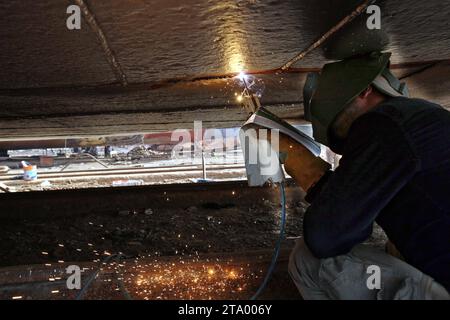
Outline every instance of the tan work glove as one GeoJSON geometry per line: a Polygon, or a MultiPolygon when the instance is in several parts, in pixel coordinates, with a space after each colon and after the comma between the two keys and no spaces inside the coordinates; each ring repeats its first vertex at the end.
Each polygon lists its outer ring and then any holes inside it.
{"type": "Polygon", "coordinates": [[[316,156],[305,147],[288,136],[280,133],[280,152],[285,152],[287,155],[284,165],[286,171],[304,191],[308,191],[310,187],[316,183],[332,166],[321,158],[316,156]]]}
{"type": "MultiPolygon", "coordinates": [[[[284,162],[284,167],[287,172],[306,193],[311,186],[315,184],[331,167],[329,163],[311,153],[307,148],[300,144],[290,137],[280,132],[279,135],[279,153],[285,153],[287,156],[284,162]]],[[[270,130],[268,130],[267,135],[268,141],[271,141],[271,137],[270,130]]]]}

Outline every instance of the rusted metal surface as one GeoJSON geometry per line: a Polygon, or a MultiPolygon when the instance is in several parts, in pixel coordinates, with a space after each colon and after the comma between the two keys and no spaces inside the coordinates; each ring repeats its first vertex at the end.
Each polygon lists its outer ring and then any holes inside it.
{"type": "MultiPolygon", "coordinates": [[[[176,208],[194,206],[211,203],[219,203],[231,205],[251,205],[258,201],[271,200],[277,203],[279,194],[277,188],[267,187],[249,187],[246,181],[227,181],[225,182],[191,183],[177,184],[151,185],[145,186],[92,188],[68,190],[34,191],[28,192],[0,193],[0,218],[12,219],[17,218],[22,218],[66,216],[68,217],[79,214],[113,212],[123,209],[142,209],[156,207],[176,208]]],[[[293,186],[291,181],[286,189],[287,198],[301,200],[303,195],[298,187],[293,186]]]]}
{"type": "Polygon", "coordinates": [[[94,13],[89,7],[84,0],[74,0],[76,4],[80,7],[88,24],[96,35],[101,45],[104,52],[105,56],[113,71],[116,76],[117,80],[125,87],[128,83],[126,76],[123,71],[117,59],[115,54],[111,48],[105,35],[102,29],[99,25],[96,18],[94,13]]]}
{"type": "MultiPolygon", "coordinates": [[[[4,40],[0,54],[0,104],[0,139],[17,139],[33,137],[81,137],[125,133],[158,132],[181,128],[191,128],[193,120],[203,120],[205,127],[239,126],[246,117],[234,101],[234,93],[240,89],[229,77],[241,69],[256,71],[265,83],[262,104],[270,106],[281,117],[302,122],[301,88],[305,74],[292,73],[279,75],[270,74],[294,54],[321,36],[354,8],[360,1],[250,1],[246,2],[224,1],[213,3],[203,0],[182,4],[176,0],[137,2],[84,0],[95,14],[98,27],[102,29],[107,42],[129,83],[125,90],[104,58],[104,51],[90,27],[83,21],[82,29],[74,31],[65,29],[65,9],[70,2],[43,1],[7,2],[0,5],[0,12],[4,18],[0,24],[0,36],[4,40]]],[[[392,38],[388,50],[393,52],[392,64],[413,63],[449,59],[448,10],[443,1],[412,1],[404,2],[390,0],[382,2],[383,28],[392,38]]],[[[448,65],[440,65],[408,80],[415,96],[429,98],[449,108],[450,100],[447,90],[435,89],[448,87],[448,65]]],[[[302,60],[301,71],[319,70],[325,60],[319,50],[302,60]]]]}
{"type": "MultiPolygon", "coordinates": [[[[39,95],[40,107],[35,109],[35,95],[3,96],[3,110],[14,110],[15,116],[0,117],[0,140],[18,140],[28,137],[80,137],[99,136],[111,134],[133,134],[147,132],[165,132],[177,129],[192,129],[195,121],[201,120],[204,128],[216,127],[239,127],[247,118],[247,113],[237,105],[234,94],[240,90],[235,80],[223,79],[194,82],[190,84],[176,84],[168,88],[127,92],[107,92],[97,95],[95,89],[66,90],[59,94],[39,95]],[[83,105],[96,105],[88,111],[83,109],[83,105]],[[39,113],[39,118],[32,117],[33,113],[39,113]],[[133,105],[133,111],[129,110],[129,105],[133,105]],[[183,99],[183,107],[178,103],[183,99]],[[68,114],[60,113],[64,109],[68,114]],[[23,107],[16,107],[17,102],[23,107]]],[[[265,89],[261,102],[277,115],[294,123],[304,123],[301,88],[306,74],[290,74],[264,77],[265,89]]],[[[450,97],[447,89],[450,85],[450,63],[442,62],[419,73],[406,78],[412,96],[425,98],[450,108],[450,97]]],[[[416,71],[419,66],[415,65],[408,68],[394,70],[401,76],[416,71]]]]}
{"type": "MultiPolygon", "coordinates": [[[[116,0],[109,1],[85,0],[96,16],[130,83],[160,80],[188,75],[219,74],[236,71],[241,63],[248,70],[272,69],[287,61],[297,52],[311,43],[351,11],[359,1],[326,1],[304,0],[243,2],[227,1],[214,2],[199,0],[183,3],[175,0],[136,2],[116,0]]],[[[22,2],[5,2],[0,7],[3,18],[1,25],[1,38],[11,40],[1,53],[2,88],[48,87],[99,84],[116,81],[104,56],[102,48],[98,43],[95,35],[84,21],[81,30],[73,31],[65,27],[67,5],[75,3],[70,1],[26,1],[22,2]],[[36,71],[27,74],[22,68],[36,71]],[[43,53],[35,56],[35,52],[43,53]]],[[[388,0],[383,3],[383,26],[392,37],[391,50],[395,53],[393,62],[448,58],[447,9],[445,1],[413,1],[403,2],[388,0]]],[[[320,67],[324,59],[319,54],[310,57],[302,65],[309,67],[320,67]]]]}
{"type": "Polygon", "coordinates": [[[334,34],[343,28],[350,23],[353,19],[362,14],[363,11],[366,10],[369,5],[375,2],[374,0],[366,0],[356,7],[350,14],[346,16],[335,25],[331,28],[317,40],[305,49],[292,58],[284,64],[279,68],[283,71],[289,69],[293,65],[304,58],[311,52],[315,49],[319,47],[328,39],[334,34]]]}

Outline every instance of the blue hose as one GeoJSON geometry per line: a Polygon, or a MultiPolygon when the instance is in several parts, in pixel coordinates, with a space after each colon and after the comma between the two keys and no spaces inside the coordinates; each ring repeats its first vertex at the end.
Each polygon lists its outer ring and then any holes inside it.
{"type": "Polygon", "coordinates": [[[280,185],[281,199],[281,221],[280,232],[278,240],[273,254],[271,263],[264,279],[260,286],[256,292],[251,298],[251,300],[256,300],[259,296],[266,288],[275,268],[276,264],[280,251],[282,242],[284,238],[286,219],[286,202],[285,187],[283,181],[280,185]]]}

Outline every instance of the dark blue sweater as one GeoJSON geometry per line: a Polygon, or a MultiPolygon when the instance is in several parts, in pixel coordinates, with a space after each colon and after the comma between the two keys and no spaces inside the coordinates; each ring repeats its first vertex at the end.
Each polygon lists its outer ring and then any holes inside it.
{"type": "Polygon", "coordinates": [[[344,146],[339,167],[333,172],[329,172],[308,192],[307,199],[311,204],[305,215],[304,224],[304,234],[306,243],[314,255],[320,258],[332,257],[349,252],[353,246],[366,240],[372,232],[372,227],[374,220],[380,225],[408,263],[434,278],[450,292],[450,113],[439,106],[423,100],[402,98],[391,98],[356,120],[352,125],[344,146]]]}

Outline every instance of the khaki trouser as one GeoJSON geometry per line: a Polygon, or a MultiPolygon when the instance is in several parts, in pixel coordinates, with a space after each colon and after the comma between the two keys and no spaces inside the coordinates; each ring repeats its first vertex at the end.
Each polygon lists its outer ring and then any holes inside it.
{"type": "Polygon", "coordinates": [[[289,272],[294,282],[305,300],[314,299],[386,300],[408,300],[412,299],[425,300],[431,299],[450,300],[450,295],[444,288],[430,277],[405,262],[390,255],[381,250],[362,244],[356,246],[347,254],[331,258],[321,259],[314,257],[301,238],[299,239],[290,257],[289,266],[289,272]],[[371,266],[378,266],[380,283],[374,287],[376,274],[371,266]]]}

